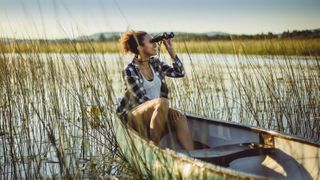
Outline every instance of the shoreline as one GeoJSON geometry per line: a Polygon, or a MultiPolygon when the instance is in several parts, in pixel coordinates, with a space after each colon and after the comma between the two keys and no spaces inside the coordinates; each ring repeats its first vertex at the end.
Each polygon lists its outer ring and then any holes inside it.
{"type": "MultiPolygon", "coordinates": [[[[188,41],[184,42],[178,41],[174,42],[176,51],[178,53],[192,53],[199,54],[204,53],[209,54],[244,55],[268,55],[275,56],[279,55],[290,56],[311,56],[315,57],[320,55],[320,39],[287,39],[283,40],[273,39],[269,40],[239,40],[227,41],[223,40],[201,41],[188,41]]],[[[45,42],[34,41],[34,42],[13,41],[4,43],[0,41],[0,53],[79,53],[87,54],[98,53],[102,54],[109,53],[121,53],[118,41],[111,41],[101,42],[97,41],[91,42],[88,41],[84,42],[66,42],[62,43],[60,42],[56,43],[43,41],[45,42]]],[[[161,47],[161,54],[166,53],[163,44],[161,47]]]]}

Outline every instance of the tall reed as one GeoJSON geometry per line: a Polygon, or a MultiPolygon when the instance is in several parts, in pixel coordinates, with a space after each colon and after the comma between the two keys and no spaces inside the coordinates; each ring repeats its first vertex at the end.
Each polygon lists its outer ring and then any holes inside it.
{"type": "MultiPolygon", "coordinates": [[[[86,45],[70,42],[67,46],[71,53],[63,54],[66,45],[54,45],[59,51],[55,53],[46,53],[51,51],[52,45],[48,43],[31,42],[27,46],[32,48],[27,51],[23,50],[26,45],[16,42],[11,42],[11,51],[5,46],[1,46],[0,52],[0,120],[0,153],[0,176],[5,179],[22,177],[27,178],[87,178],[101,176],[127,178],[133,177],[144,178],[127,164],[125,156],[119,150],[112,126],[111,119],[115,118],[116,97],[121,96],[124,88],[120,72],[129,61],[128,57],[123,56],[118,52],[111,57],[106,54],[99,54],[100,50],[93,45],[86,45]],[[83,48],[91,47],[89,53],[84,53],[83,48]]],[[[203,54],[191,54],[197,51],[196,42],[185,42],[177,44],[177,48],[182,49],[185,53],[180,56],[185,65],[187,75],[181,79],[173,79],[167,78],[170,90],[170,104],[178,109],[219,119],[238,122],[279,131],[304,137],[315,142],[319,142],[320,66],[318,56],[312,56],[312,52],[304,56],[287,56],[300,50],[291,49],[300,45],[275,44],[271,41],[267,49],[260,48],[265,52],[277,52],[280,56],[276,55],[264,56],[250,55],[253,46],[248,46],[244,43],[232,42],[228,51],[223,50],[226,46],[219,44],[212,47],[211,42],[205,43],[201,46],[203,54]],[[222,55],[221,53],[229,51],[233,54],[222,55]]],[[[161,59],[169,63],[168,58],[165,54],[161,59]]]]}

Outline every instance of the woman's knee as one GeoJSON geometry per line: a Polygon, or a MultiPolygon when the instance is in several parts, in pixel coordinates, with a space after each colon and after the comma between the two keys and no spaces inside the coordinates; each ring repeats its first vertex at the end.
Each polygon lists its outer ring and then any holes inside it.
{"type": "Polygon", "coordinates": [[[169,109],[169,103],[167,99],[165,98],[161,98],[163,97],[155,99],[156,103],[155,101],[155,106],[154,106],[156,109],[167,113],[169,109]]]}
{"type": "Polygon", "coordinates": [[[187,121],[187,119],[185,115],[179,111],[178,111],[171,109],[169,111],[169,118],[172,119],[170,120],[174,122],[174,124],[179,124],[188,122],[187,121]]]}

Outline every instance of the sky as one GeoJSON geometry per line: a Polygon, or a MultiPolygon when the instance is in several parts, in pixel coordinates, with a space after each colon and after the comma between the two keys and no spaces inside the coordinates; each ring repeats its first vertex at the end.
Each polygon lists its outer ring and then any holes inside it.
{"type": "Polygon", "coordinates": [[[46,38],[50,39],[59,38],[73,38],[82,35],[88,35],[101,32],[126,31],[127,29],[142,30],[149,32],[177,31],[182,32],[205,32],[218,31],[236,34],[251,34],[272,32],[279,33],[286,31],[310,29],[315,29],[320,28],[320,0],[0,0],[0,37],[23,38],[46,38]]]}

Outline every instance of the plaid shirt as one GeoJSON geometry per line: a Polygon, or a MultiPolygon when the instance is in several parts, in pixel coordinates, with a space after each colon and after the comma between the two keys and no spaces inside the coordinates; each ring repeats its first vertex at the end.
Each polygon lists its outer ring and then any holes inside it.
{"type": "MultiPolygon", "coordinates": [[[[143,80],[142,76],[139,72],[139,68],[137,64],[133,63],[136,57],[134,57],[131,63],[130,62],[122,72],[123,78],[125,81],[125,93],[120,102],[116,110],[117,115],[122,119],[127,119],[127,115],[130,110],[136,106],[150,100],[146,95],[146,91],[143,85],[143,80]]],[[[171,66],[155,57],[151,57],[149,62],[155,71],[155,74],[159,76],[161,83],[160,97],[168,98],[169,91],[165,80],[165,76],[171,77],[175,78],[184,77],[185,73],[183,65],[177,55],[173,61],[171,66]]]]}

